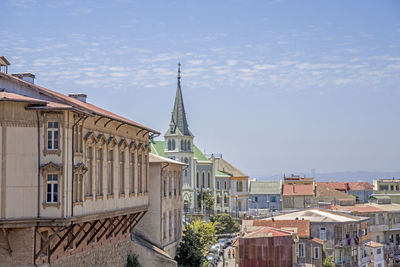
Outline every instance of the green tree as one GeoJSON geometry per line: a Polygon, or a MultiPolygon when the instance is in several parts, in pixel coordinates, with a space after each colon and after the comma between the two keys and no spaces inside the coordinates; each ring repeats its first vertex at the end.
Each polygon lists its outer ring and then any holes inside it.
{"type": "Polygon", "coordinates": [[[323,250],[322,253],[323,267],[335,267],[335,265],[332,260],[333,258],[332,256],[328,256],[327,258],[325,250],[323,250]]]}
{"type": "Polygon", "coordinates": [[[175,258],[179,266],[188,266],[201,267],[205,259],[202,246],[200,234],[195,232],[192,225],[190,225],[184,229],[183,233],[182,240],[178,248],[176,257],[175,258]]]}
{"type": "Polygon", "coordinates": [[[192,224],[194,231],[200,235],[200,241],[202,245],[203,250],[207,250],[208,249],[210,245],[214,244],[217,240],[215,226],[216,223],[210,222],[212,221],[206,222],[204,222],[200,220],[195,220],[192,224]]]}
{"type": "Polygon", "coordinates": [[[203,192],[199,194],[199,204],[201,208],[201,205],[205,205],[204,206],[207,212],[213,209],[215,201],[211,193],[207,191],[203,191],[203,192]]]}
{"type": "Polygon", "coordinates": [[[215,216],[211,216],[210,219],[211,222],[215,223],[215,229],[218,234],[233,233],[239,232],[240,231],[240,227],[239,223],[235,220],[228,214],[223,213],[225,214],[218,214],[215,216]]]}

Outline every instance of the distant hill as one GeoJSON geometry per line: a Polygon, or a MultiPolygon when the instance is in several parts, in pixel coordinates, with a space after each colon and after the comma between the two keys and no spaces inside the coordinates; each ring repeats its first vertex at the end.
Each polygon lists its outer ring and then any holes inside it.
{"type": "MultiPolygon", "coordinates": [[[[341,172],[319,173],[313,173],[315,174],[307,173],[295,173],[295,175],[299,175],[301,177],[314,177],[318,181],[328,181],[332,180],[338,182],[348,181],[349,182],[364,181],[372,183],[374,179],[385,179],[400,178],[400,172],[390,172],[368,171],[355,171],[353,172],[341,172]]],[[[278,175],[266,176],[251,176],[251,179],[256,178],[259,180],[279,180],[283,178],[283,174],[276,174],[278,175]]],[[[286,174],[287,177],[291,174],[286,174]]]]}

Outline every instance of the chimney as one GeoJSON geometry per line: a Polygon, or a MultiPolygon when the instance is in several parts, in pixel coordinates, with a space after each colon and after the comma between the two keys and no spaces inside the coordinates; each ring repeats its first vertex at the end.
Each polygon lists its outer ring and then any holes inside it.
{"type": "Polygon", "coordinates": [[[68,95],[68,96],[76,99],[82,102],[86,103],[86,101],[87,95],[82,93],[72,93],[68,95]]]}
{"type": "Polygon", "coordinates": [[[28,82],[32,84],[34,84],[35,75],[31,73],[15,73],[11,75],[22,80],[28,82]]]}

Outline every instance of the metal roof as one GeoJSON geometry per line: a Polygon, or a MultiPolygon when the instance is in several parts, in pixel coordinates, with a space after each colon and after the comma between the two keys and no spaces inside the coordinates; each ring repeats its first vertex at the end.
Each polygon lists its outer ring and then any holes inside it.
{"type": "Polygon", "coordinates": [[[250,184],[249,193],[252,194],[280,194],[281,192],[281,188],[280,181],[251,181],[250,184]]]}

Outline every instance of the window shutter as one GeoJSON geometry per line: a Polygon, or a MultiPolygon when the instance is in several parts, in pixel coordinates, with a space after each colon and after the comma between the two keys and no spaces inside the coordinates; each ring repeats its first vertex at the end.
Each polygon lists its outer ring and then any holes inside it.
{"type": "Polygon", "coordinates": [[[299,257],[299,244],[296,244],[296,257],[299,257]]]}

